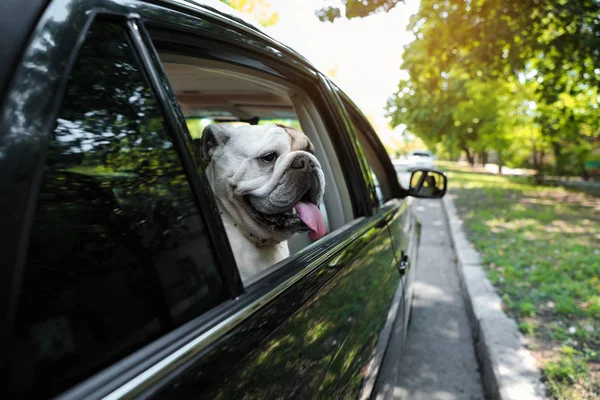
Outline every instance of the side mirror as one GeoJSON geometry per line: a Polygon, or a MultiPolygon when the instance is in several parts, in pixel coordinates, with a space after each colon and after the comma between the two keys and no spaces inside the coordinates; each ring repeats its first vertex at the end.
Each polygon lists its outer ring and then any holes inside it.
{"type": "Polygon", "coordinates": [[[410,180],[409,195],[418,198],[427,198],[432,199],[437,198],[441,198],[445,195],[447,188],[447,178],[443,172],[439,171],[423,169],[417,169],[412,172],[410,180]]]}

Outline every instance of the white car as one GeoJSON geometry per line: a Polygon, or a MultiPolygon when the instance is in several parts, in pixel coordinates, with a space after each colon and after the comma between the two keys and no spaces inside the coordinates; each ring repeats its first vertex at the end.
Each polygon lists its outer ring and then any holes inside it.
{"type": "Polygon", "coordinates": [[[407,164],[409,170],[416,168],[433,168],[434,164],[435,156],[428,150],[416,150],[409,153],[407,157],[407,164]]]}

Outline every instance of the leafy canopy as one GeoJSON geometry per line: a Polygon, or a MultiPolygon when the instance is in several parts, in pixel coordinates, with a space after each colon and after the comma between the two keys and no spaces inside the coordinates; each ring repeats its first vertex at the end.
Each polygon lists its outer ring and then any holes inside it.
{"type": "MultiPolygon", "coordinates": [[[[375,0],[371,1],[349,0],[344,0],[342,1],[344,8],[344,16],[349,19],[360,17],[364,17],[381,11],[389,11],[402,1],[398,0],[375,0]]],[[[332,22],[343,15],[340,7],[332,6],[325,6],[314,13],[322,22],[332,22]]]]}
{"type": "MultiPolygon", "coordinates": [[[[585,176],[584,160],[600,143],[600,129],[597,118],[600,77],[600,2],[593,0],[539,0],[517,1],[495,0],[422,0],[417,14],[412,16],[408,28],[415,36],[415,40],[405,47],[401,68],[408,72],[409,78],[400,81],[396,93],[389,99],[387,110],[393,125],[405,124],[408,130],[420,137],[430,146],[464,151],[471,160],[471,152],[492,150],[523,161],[522,149],[526,148],[539,158],[534,167],[541,169],[548,153],[552,154],[556,172],[580,173],[585,176]]],[[[387,11],[397,5],[398,1],[365,0],[355,1],[343,1],[345,18],[364,17],[379,11],[387,11]]],[[[326,7],[316,12],[318,18],[328,22],[342,16],[342,11],[333,7],[326,7]]]]}

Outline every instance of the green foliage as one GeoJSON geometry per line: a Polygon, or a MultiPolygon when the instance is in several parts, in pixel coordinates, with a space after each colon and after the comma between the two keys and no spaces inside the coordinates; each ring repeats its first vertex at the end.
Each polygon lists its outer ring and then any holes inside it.
{"type": "MultiPolygon", "coordinates": [[[[204,128],[209,125],[215,123],[214,119],[210,118],[186,118],[186,124],[190,133],[191,137],[194,139],[201,139],[204,128]]],[[[299,121],[295,119],[261,119],[258,123],[259,125],[274,124],[280,124],[285,125],[302,131],[299,121]]],[[[230,122],[236,124],[246,124],[245,122],[235,121],[230,122]]]]}
{"type": "Polygon", "coordinates": [[[596,399],[600,392],[600,382],[589,377],[590,368],[587,362],[597,354],[589,351],[581,352],[569,346],[563,346],[560,350],[560,355],[557,361],[549,361],[544,368],[544,374],[552,395],[556,398],[561,399],[596,399]]]}
{"type": "Polygon", "coordinates": [[[549,360],[544,371],[554,399],[600,399],[600,382],[593,371],[599,361],[600,343],[600,217],[596,210],[600,205],[600,198],[559,188],[533,186],[524,178],[510,178],[485,174],[467,173],[452,169],[448,174],[456,200],[457,210],[464,222],[468,237],[483,257],[488,274],[503,300],[506,311],[518,320],[520,331],[529,336],[532,348],[543,348],[542,359],[549,360]]]}
{"type": "MultiPolygon", "coordinates": [[[[371,1],[357,0],[342,0],[344,7],[344,16],[348,19],[363,17],[382,11],[387,12],[396,6],[401,0],[375,0],[371,1]]],[[[336,19],[341,17],[342,13],[339,7],[331,6],[326,6],[316,11],[315,14],[320,21],[325,22],[332,22],[336,19]]]]}
{"type": "Polygon", "coordinates": [[[296,119],[272,119],[268,120],[264,119],[261,119],[258,123],[259,125],[274,124],[279,124],[287,126],[294,128],[298,130],[302,130],[301,126],[298,120],[296,119]]]}
{"type": "MultiPolygon", "coordinates": [[[[441,144],[447,155],[454,159],[462,151],[472,163],[476,154],[495,150],[500,165],[534,167],[540,178],[544,172],[560,175],[580,175],[585,178],[597,173],[589,158],[593,150],[600,145],[600,120],[596,116],[598,112],[600,73],[600,3],[593,0],[510,1],[496,0],[466,1],[462,0],[422,0],[417,14],[412,17],[408,28],[415,36],[415,40],[406,47],[401,67],[410,77],[400,81],[396,92],[388,101],[387,111],[394,125],[406,124],[408,130],[419,137],[432,149],[441,144]]],[[[387,11],[397,4],[398,0],[344,0],[346,18],[363,17],[379,11],[387,11]]],[[[343,15],[338,7],[326,7],[316,12],[320,20],[332,21],[343,15]]]]}
{"type": "Polygon", "coordinates": [[[199,139],[202,137],[202,133],[205,127],[214,122],[214,121],[210,119],[190,118],[186,118],[186,124],[190,133],[190,134],[193,139],[199,139]]]}
{"type": "MultiPolygon", "coordinates": [[[[554,164],[549,173],[588,176],[594,169],[587,165],[591,153],[600,143],[600,120],[596,117],[599,103],[600,63],[600,3],[593,0],[510,1],[496,0],[466,1],[462,0],[422,0],[417,14],[412,17],[408,28],[415,36],[415,40],[406,47],[401,67],[410,77],[400,81],[396,93],[389,99],[387,110],[393,125],[405,124],[408,130],[422,139],[432,149],[441,143],[449,155],[456,156],[461,150],[472,163],[474,154],[495,150],[499,164],[535,167],[540,177],[549,164],[554,164]]],[[[363,17],[381,10],[386,11],[396,5],[398,1],[364,0],[345,0],[345,18],[363,17]]],[[[335,7],[326,7],[316,12],[319,19],[332,21],[343,13],[335,7]]]]}
{"type": "Polygon", "coordinates": [[[525,302],[520,303],[518,307],[521,315],[527,317],[533,317],[536,315],[536,311],[537,311],[536,307],[532,302],[528,301],[523,301],[525,302]]]}
{"type": "Polygon", "coordinates": [[[528,322],[523,322],[519,324],[519,330],[523,333],[529,335],[533,335],[539,327],[536,324],[528,322]]]}
{"type": "Polygon", "coordinates": [[[582,353],[568,346],[564,346],[561,350],[562,355],[558,361],[550,361],[545,368],[546,375],[549,380],[566,381],[573,383],[578,379],[579,375],[588,371],[589,367],[577,357],[582,353]]]}

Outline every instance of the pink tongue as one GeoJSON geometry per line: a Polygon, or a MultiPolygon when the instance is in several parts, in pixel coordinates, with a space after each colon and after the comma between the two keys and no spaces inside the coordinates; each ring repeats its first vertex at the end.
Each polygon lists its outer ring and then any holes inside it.
{"type": "Polygon", "coordinates": [[[323,217],[318,208],[315,204],[309,203],[299,202],[294,206],[300,218],[311,230],[309,237],[313,240],[317,240],[325,235],[325,230],[323,217]]]}

